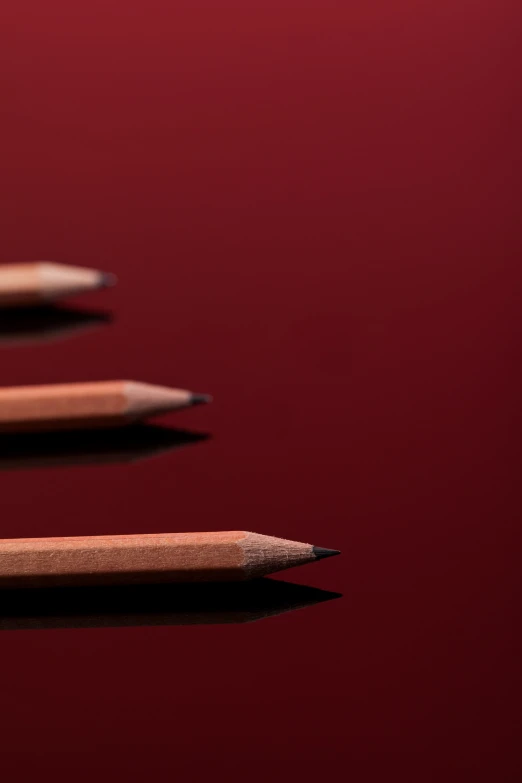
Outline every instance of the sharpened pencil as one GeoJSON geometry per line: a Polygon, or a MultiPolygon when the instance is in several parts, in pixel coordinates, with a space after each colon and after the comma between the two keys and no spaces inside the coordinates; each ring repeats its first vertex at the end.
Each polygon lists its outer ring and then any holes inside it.
{"type": "Polygon", "coordinates": [[[339,554],[337,550],[326,549],[308,544],[243,531],[157,534],[21,539],[0,539],[0,588],[22,588],[154,583],[240,581],[264,576],[289,568],[339,554]]]}
{"type": "Polygon", "coordinates": [[[209,402],[211,397],[184,390],[130,381],[105,381],[99,382],[0,388],[0,432],[28,432],[115,426],[131,423],[178,409],[209,402]]]}
{"type": "Polygon", "coordinates": [[[43,261],[0,265],[0,307],[39,305],[68,296],[71,296],[111,286],[116,283],[116,276],[98,270],[43,261]]]}

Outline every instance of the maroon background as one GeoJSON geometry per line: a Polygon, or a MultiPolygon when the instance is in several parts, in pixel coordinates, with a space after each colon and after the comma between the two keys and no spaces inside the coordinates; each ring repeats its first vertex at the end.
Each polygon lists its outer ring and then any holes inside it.
{"type": "Polygon", "coordinates": [[[338,774],[355,781],[513,781],[520,775],[520,391],[521,198],[520,3],[515,0],[393,0],[343,0],[227,2],[99,0],[85,5],[58,0],[10,0],[0,10],[1,260],[44,258],[104,268],[120,275],[120,286],[78,304],[114,308],[115,324],[53,345],[0,350],[0,384],[129,377],[213,392],[214,405],[168,418],[164,423],[212,432],[212,441],[136,465],[0,473],[1,537],[244,528],[343,549],[343,557],[288,573],[290,579],[345,593],[338,601],[245,626],[1,633],[1,769],[6,780],[206,780],[331,780],[338,774]]]}

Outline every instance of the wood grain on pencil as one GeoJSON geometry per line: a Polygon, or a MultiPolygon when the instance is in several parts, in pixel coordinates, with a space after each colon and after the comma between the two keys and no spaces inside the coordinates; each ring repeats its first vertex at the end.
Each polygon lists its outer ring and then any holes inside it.
{"type": "Polygon", "coordinates": [[[78,294],[114,285],[116,278],[112,275],[93,269],[41,261],[36,262],[0,265],[0,307],[8,307],[41,304],[64,297],[78,294]]]}
{"type": "Polygon", "coordinates": [[[334,555],[339,552],[302,543],[241,531],[223,532],[157,534],[0,540],[0,587],[4,588],[180,582],[239,581],[258,577],[334,555]]]}
{"type": "Polygon", "coordinates": [[[0,432],[35,431],[110,426],[124,424],[196,404],[209,401],[210,397],[183,390],[129,381],[100,382],[0,388],[0,432]]]}

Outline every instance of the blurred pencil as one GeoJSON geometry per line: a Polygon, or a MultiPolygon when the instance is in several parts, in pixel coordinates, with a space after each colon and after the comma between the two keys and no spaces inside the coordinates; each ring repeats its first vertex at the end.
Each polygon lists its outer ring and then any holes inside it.
{"type": "Polygon", "coordinates": [[[120,463],[133,463],[206,440],[209,436],[205,434],[147,424],[138,424],[129,426],[94,430],[86,430],[51,432],[0,434],[0,470],[20,470],[120,463]]]}
{"type": "Polygon", "coordinates": [[[211,624],[237,624],[248,623],[304,608],[340,597],[340,594],[272,579],[259,579],[239,585],[222,584],[202,585],[147,585],[118,587],[52,588],[37,590],[7,590],[3,592],[0,608],[0,630],[46,630],[50,629],[143,626],[181,626],[211,624]]]}
{"type": "Polygon", "coordinates": [[[159,534],[22,539],[0,539],[0,588],[23,588],[178,582],[240,581],[259,577],[295,566],[310,563],[339,553],[335,550],[243,531],[159,534]]]}
{"type": "Polygon", "coordinates": [[[44,261],[24,263],[12,264],[5,264],[0,266],[0,307],[5,307],[42,304],[57,299],[115,285],[116,279],[114,275],[87,268],[67,265],[44,261]]]}
{"type": "Polygon", "coordinates": [[[0,388],[0,432],[37,431],[115,426],[125,424],[193,405],[209,402],[211,398],[207,395],[196,394],[189,391],[129,381],[107,381],[99,382],[0,388]]]}

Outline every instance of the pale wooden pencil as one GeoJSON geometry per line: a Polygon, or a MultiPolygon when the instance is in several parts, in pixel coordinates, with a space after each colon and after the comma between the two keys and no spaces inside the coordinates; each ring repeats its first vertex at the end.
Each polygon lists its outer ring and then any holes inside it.
{"type": "Polygon", "coordinates": [[[337,554],[336,550],[325,549],[311,545],[242,531],[223,532],[157,534],[0,540],[0,587],[4,588],[180,582],[240,581],[262,576],[295,566],[308,563],[337,554]]]}
{"type": "Polygon", "coordinates": [[[86,292],[114,285],[116,281],[115,276],[97,270],[81,267],[67,265],[44,261],[0,265],[0,307],[7,307],[42,304],[53,300],[86,292]]]}
{"type": "Polygon", "coordinates": [[[211,397],[184,390],[129,381],[105,381],[99,382],[0,388],[0,432],[38,431],[121,425],[189,406],[209,402],[211,397]]]}

